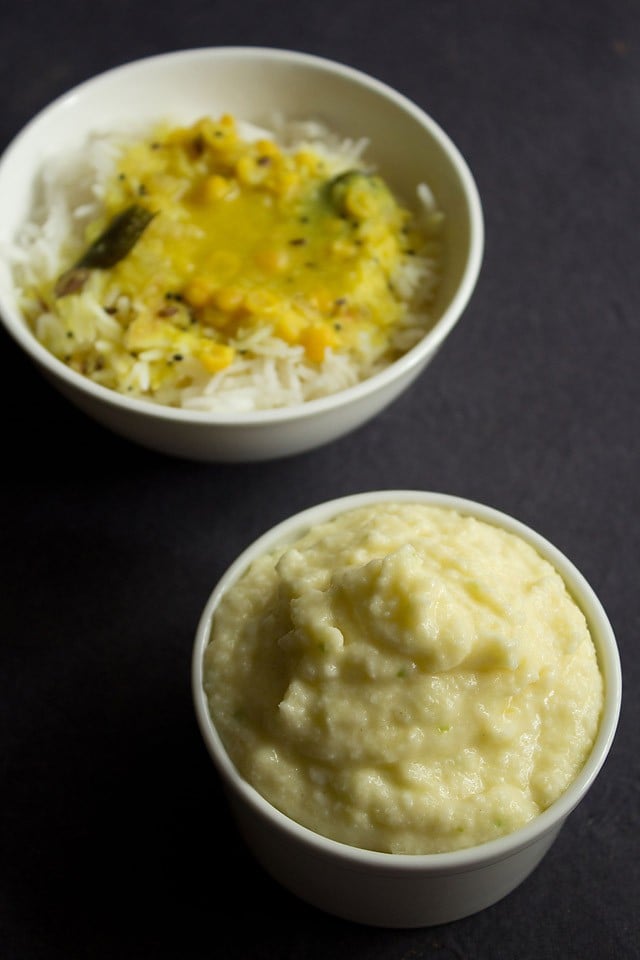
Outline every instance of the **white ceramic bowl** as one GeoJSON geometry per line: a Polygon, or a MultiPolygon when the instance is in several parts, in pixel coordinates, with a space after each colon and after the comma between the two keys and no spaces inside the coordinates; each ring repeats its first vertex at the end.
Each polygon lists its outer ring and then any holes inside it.
{"type": "Polygon", "coordinates": [[[162,407],[109,391],[70,369],[40,345],[22,320],[8,271],[0,273],[0,315],[8,332],[58,390],[95,420],[133,441],[172,455],[207,461],[246,461],[268,459],[302,452],[330,441],[362,425],[398,397],[424,369],[460,317],[475,287],[483,252],[483,218],[476,186],[466,163],[447,135],[422,109],[386,85],[350,67],[304,53],[276,49],[220,47],[178,51],[122,65],[80,85],[41,111],[10,144],[0,161],[0,248],[11,243],[29,213],[35,176],[48,156],[83,143],[98,122],[103,131],[146,118],[152,121],[168,115],[189,123],[204,114],[232,113],[242,120],[263,124],[276,110],[289,119],[319,118],[341,135],[370,140],[369,156],[394,188],[412,195],[418,183],[427,181],[446,216],[446,263],[434,312],[438,321],[417,346],[382,373],[338,394],[289,408],[242,414],[212,414],[162,407]]]}
{"type": "Polygon", "coordinates": [[[418,927],[445,923],[477,912],[506,896],[534,870],[555,839],[566,818],[585,797],[607,757],[617,726],[621,702],[621,673],[619,655],[611,625],[595,593],[574,565],[548,541],[515,519],[485,505],[452,496],[421,491],[394,490],[357,494],[315,506],[277,525],[247,548],[229,568],[210,595],[197,627],[192,662],[192,690],[198,724],[210,756],[222,780],[235,818],[252,852],[267,871],[286,888],[322,910],[364,924],[392,927],[418,927]],[[237,773],[212,723],[203,689],[203,656],[209,637],[212,617],[221,598],[256,557],[300,536],[311,526],[351,508],[390,500],[431,504],[455,509],[523,537],[557,569],[587,619],[604,679],[604,706],[597,738],[585,766],[563,795],[533,821],[507,836],[456,852],[422,855],[396,855],[360,849],[320,836],[279,812],[237,773]]]}

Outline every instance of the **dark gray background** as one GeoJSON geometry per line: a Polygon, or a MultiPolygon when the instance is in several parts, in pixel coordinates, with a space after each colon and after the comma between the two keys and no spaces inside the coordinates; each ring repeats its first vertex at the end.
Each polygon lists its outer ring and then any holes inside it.
{"type": "Polygon", "coordinates": [[[476,177],[486,216],[486,253],[477,290],[460,323],[421,379],[373,423],[315,452],[265,464],[216,466],[170,459],[130,445],[87,420],[44,382],[4,333],[0,333],[3,456],[0,543],[2,594],[0,654],[0,956],[5,960],[191,958],[412,958],[631,958],[640,956],[638,614],[640,528],[638,491],[639,335],[640,3],[627,0],[603,2],[413,2],[218,0],[147,4],[126,0],[16,2],[2,5],[0,39],[0,145],[4,147],[30,117],[57,95],[101,70],[150,54],[195,46],[243,44],[294,48],[343,61],[395,86],[434,116],[459,146],[476,177]],[[482,500],[531,525],[569,555],[599,594],[619,639],[625,688],[619,732],[609,758],[584,805],[571,816],[556,844],[533,875],[501,903],[473,917],[439,928],[409,931],[373,930],[323,915],[282,890],[255,865],[238,838],[196,728],[189,691],[190,648],[199,614],[215,581],[239,551],[274,522],[321,500],[381,488],[424,488],[482,500]]]}

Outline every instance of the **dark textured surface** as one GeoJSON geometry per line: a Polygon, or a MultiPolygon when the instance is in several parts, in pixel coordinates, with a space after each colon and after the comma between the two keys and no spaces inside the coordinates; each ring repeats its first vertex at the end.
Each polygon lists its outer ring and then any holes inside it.
{"type": "Polygon", "coordinates": [[[389,82],[430,112],[458,144],[476,176],[486,216],[486,252],[479,284],[464,318],[423,377],[376,421],[322,450],[283,461],[249,466],[199,465],[154,455],[104,432],[54,393],[2,332],[3,485],[0,528],[3,627],[0,642],[0,957],[4,960],[263,958],[443,958],[621,960],[640,956],[639,897],[640,762],[638,758],[639,513],[640,279],[638,256],[640,137],[640,8],[637,2],[398,2],[391,4],[190,0],[149,6],[129,0],[3,4],[0,37],[0,147],[52,98],[95,73],[143,55],[193,46],[239,44],[291,47],[341,60],[389,82]],[[212,585],[240,549],[285,515],[328,498],[375,488],[425,488],[476,498],[515,515],[563,549],[597,590],[619,639],[625,690],[618,736],[603,772],[536,872],[504,901],[474,917],[432,930],[392,931],[363,928],[320,914],[277,887],[249,858],[236,834],[194,723],[189,686],[191,645],[197,620],[212,585]]]}

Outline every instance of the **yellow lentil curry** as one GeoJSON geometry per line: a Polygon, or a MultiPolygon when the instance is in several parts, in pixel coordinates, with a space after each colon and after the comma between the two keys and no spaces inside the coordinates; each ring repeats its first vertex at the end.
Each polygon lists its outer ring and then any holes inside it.
{"type": "Polygon", "coordinates": [[[171,358],[153,366],[151,393],[184,356],[195,357],[211,375],[231,365],[247,332],[265,327],[288,345],[299,345],[310,364],[321,364],[328,350],[379,357],[388,353],[391,334],[410,308],[406,297],[393,282],[400,265],[428,253],[434,244],[380,177],[357,165],[341,166],[327,153],[307,146],[287,151],[273,139],[244,140],[234,117],[225,114],[218,119],[203,118],[188,127],[161,127],[125,148],[104,191],[104,213],[89,226],[83,242],[90,245],[83,256],[39,294],[40,303],[67,323],[67,340],[52,347],[67,363],[89,376],[100,370],[100,355],[73,334],[75,303],[89,291],[122,326],[121,349],[134,356],[162,349],[171,358]]]}

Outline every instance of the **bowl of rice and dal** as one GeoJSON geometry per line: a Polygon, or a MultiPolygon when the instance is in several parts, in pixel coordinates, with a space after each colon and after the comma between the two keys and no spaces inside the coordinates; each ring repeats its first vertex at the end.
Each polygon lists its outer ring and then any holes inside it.
{"type": "Polygon", "coordinates": [[[464,311],[478,278],[483,248],[483,221],[477,190],[466,163],[447,135],[424,111],[388,86],[349,67],[307,54],[271,49],[231,47],[181,51],[123,65],[84,83],[43,110],[11,143],[0,161],[1,246],[0,311],[6,329],[60,392],[105,426],[137,442],[169,454],[203,460],[257,460],[293,454],[323,444],[360,426],[398,397],[424,369],[464,311]]]}
{"type": "Polygon", "coordinates": [[[357,494],[315,506],[282,522],[248,547],[222,577],[210,595],[197,628],[191,665],[194,706],[204,743],[223,783],[240,830],[262,866],[288,889],[321,909],[357,922],[388,927],[418,927],[448,922],[479,911],[506,896],[536,868],[569,815],[584,798],[607,757],[617,726],[621,697],[620,661],[612,628],[594,592],[571,562],[544,538],[517,520],[483,504],[426,491],[394,490],[357,494]]]}

